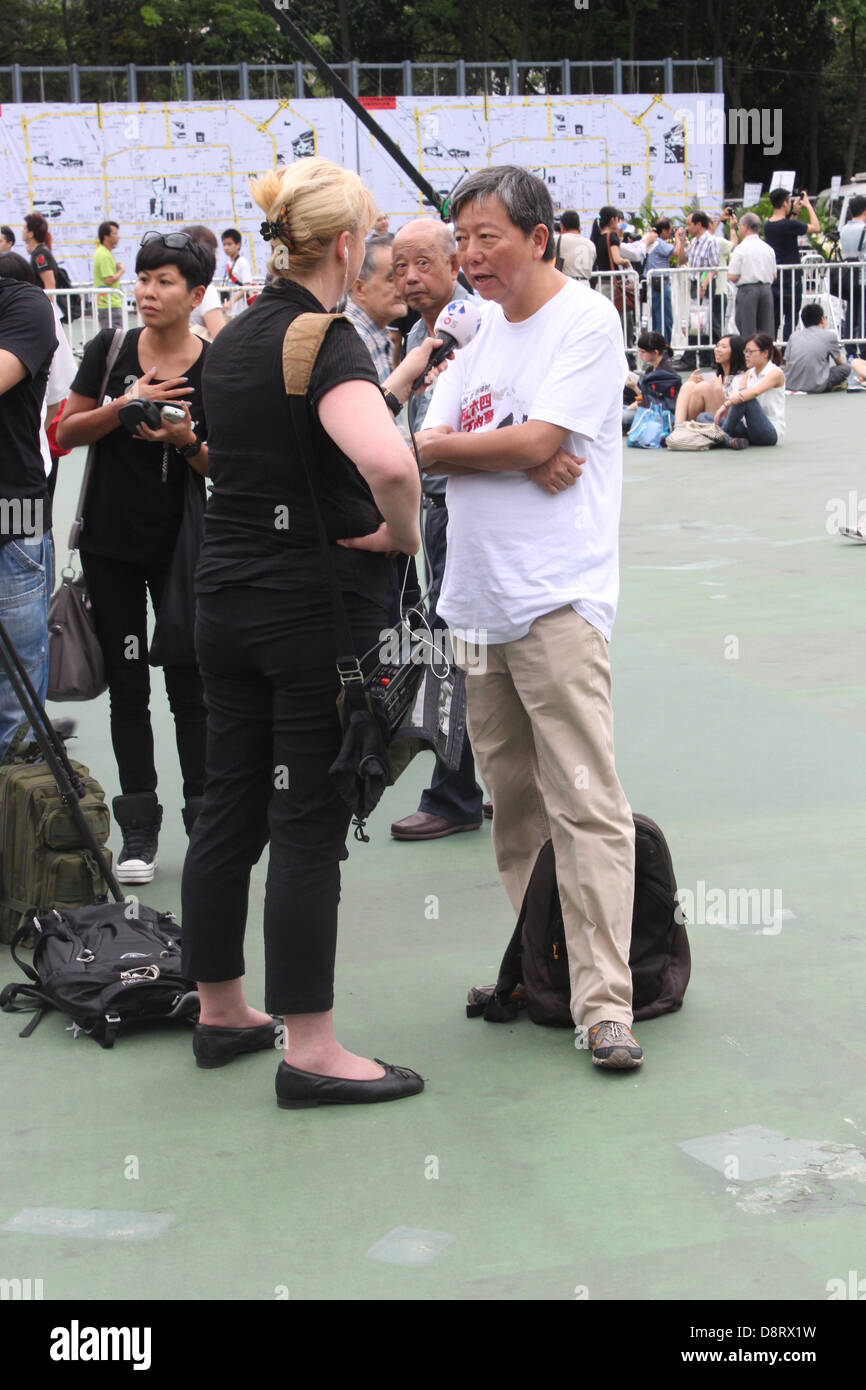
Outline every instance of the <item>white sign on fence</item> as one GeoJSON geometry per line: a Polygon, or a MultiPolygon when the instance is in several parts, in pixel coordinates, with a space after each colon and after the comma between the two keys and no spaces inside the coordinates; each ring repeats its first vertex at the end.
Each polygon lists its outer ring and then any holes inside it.
{"type": "Polygon", "coordinates": [[[769,188],[770,193],[777,188],[782,188],[792,192],[795,187],[795,171],[777,171],[772,177],[769,188]]]}

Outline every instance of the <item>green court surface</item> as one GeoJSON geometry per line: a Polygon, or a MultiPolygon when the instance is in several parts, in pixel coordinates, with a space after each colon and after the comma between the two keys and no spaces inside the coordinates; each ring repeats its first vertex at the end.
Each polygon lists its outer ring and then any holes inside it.
{"type": "MultiPolygon", "coordinates": [[[[433,760],[422,757],[386,797],[344,869],[337,985],[338,1032],[348,1046],[422,1071],[425,1093],[393,1105],[281,1112],[273,1100],[274,1057],[259,1053],[212,1073],[195,1068],[188,1029],[132,1033],[107,1052],[50,1014],[28,1040],[19,1040],[22,1016],[0,1015],[4,1190],[0,1212],[0,1277],[42,1279],[45,1299],[424,1300],[827,1299],[831,1281],[866,1272],[866,1033],[864,1029],[863,782],[866,763],[866,549],[831,534],[827,524],[865,497],[866,396],[788,399],[788,438],[777,449],[687,454],[625,450],[620,607],[612,645],[618,771],[634,809],[654,817],[667,834],[680,886],[707,910],[690,927],[694,971],[683,1011],[635,1028],[647,1056],[641,1071],[613,1076],[594,1068],[569,1031],[465,1019],[466,987],[493,980],[514,919],[494,863],[489,829],[416,846],[390,840],[389,822],[415,810],[433,760]]],[[[140,896],[155,907],[177,910],[184,848],[176,751],[160,673],[153,702],[165,819],[157,878],[140,896]]],[[[103,781],[108,798],[117,792],[105,696],[91,705],[50,708],[81,720],[73,753],[103,781]]],[[[254,872],[247,946],[249,999],[261,1006],[264,861],[254,872]]],[[[55,535],[65,537],[80,478],[81,451],[63,461],[55,535]]],[[[3,948],[0,984],[17,976],[3,948]]]]}

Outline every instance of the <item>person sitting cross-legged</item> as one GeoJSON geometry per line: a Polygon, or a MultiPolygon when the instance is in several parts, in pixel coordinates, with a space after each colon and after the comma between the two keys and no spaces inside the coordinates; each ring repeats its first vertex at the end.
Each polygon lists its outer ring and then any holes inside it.
{"type": "Polygon", "coordinates": [[[838,335],[827,327],[823,310],[820,304],[812,303],[804,306],[800,314],[803,327],[792,332],[786,348],[784,363],[786,390],[816,394],[829,392],[843,386],[850,374],[850,368],[838,335]]]}
{"type": "Polygon", "coordinates": [[[750,445],[771,446],[781,442],[785,428],[785,378],[781,368],[781,355],[768,334],[760,333],[748,339],[744,349],[748,367],[746,376],[715,413],[715,422],[725,433],[729,447],[742,450],[750,445]]]}

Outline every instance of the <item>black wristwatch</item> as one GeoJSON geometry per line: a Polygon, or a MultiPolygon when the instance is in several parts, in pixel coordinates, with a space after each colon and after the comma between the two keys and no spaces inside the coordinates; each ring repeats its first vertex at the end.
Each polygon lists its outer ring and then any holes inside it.
{"type": "Polygon", "coordinates": [[[397,398],[395,394],[388,389],[383,392],[385,401],[392,414],[396,417],[402,409],[402,404],[397,398]]]}
{"type": "Polygon", "coordinates": [[[202,442],[196,437],[193,443],[178,448],[178,452],[187,460],[198,455],[202,447],[202,442]]]}

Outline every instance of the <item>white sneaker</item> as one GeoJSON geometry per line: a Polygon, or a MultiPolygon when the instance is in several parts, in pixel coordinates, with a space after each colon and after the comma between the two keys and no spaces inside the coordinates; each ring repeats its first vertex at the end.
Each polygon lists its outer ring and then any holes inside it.
{"type": "Polygon", "coordinates": [[[123,845],[115,867],[115,876],[120,883],[138,884],[151,882],[158,862],[158,839],[162,818],[162,808],[158,805],[155,792],[122,795],[114,798],[113,803],[114,814],[123,835],[123,845]]]}

